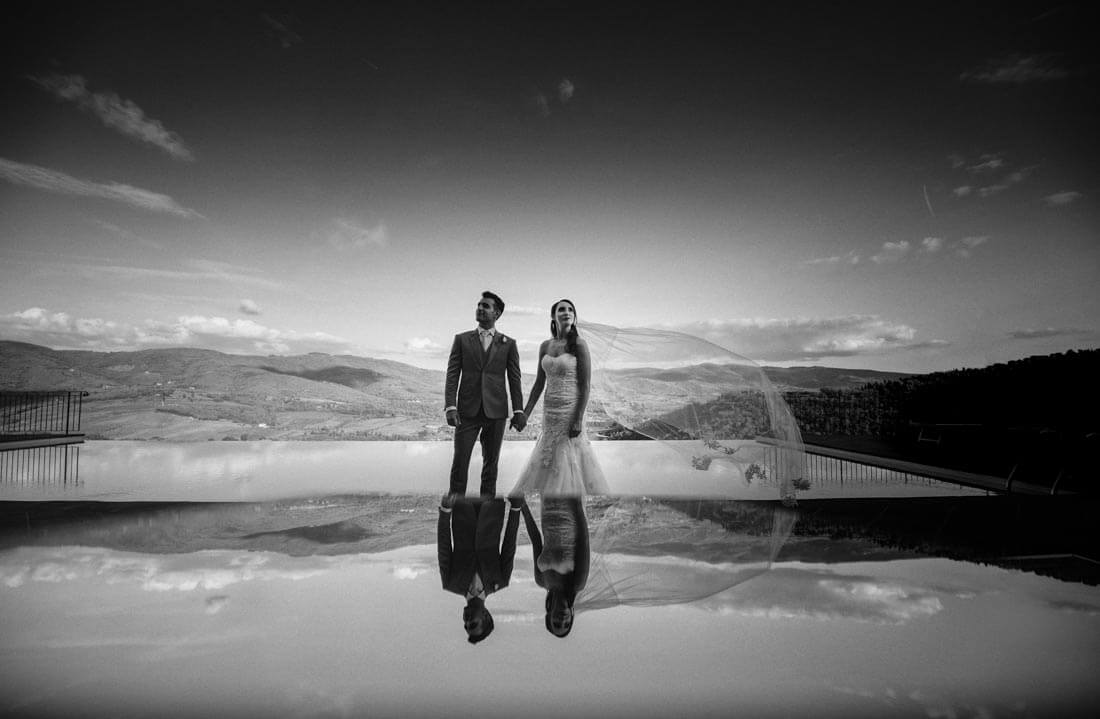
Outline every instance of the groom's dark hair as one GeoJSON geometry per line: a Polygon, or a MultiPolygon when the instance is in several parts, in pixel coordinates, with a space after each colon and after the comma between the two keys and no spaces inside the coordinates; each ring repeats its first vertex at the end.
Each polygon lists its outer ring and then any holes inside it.
{"type": "Polygon", "coordinates": [[[499,314],[503,314],[505,303],[497,294],[487,290],[482,292],[482,298],[487,298],[493,300],[496,305],[499,314]]]}
{"type": "Polygon", "coordinates": [[[468,636],[468,642],[471,644],[476,644],[487,638],[492,632],[495,625],[491,614],[487,608],[482,605],[483,619],[483,629],[480,635],[468,636]]]}

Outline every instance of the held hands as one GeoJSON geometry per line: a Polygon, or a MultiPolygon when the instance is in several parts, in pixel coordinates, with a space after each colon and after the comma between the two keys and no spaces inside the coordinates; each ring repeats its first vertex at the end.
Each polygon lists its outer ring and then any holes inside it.
{"type": "Polygon", "coordinates": [[[446,411],[446,420],[448,425],[452,427],[456,427],[461,424],[461,420],[456,409],[451,409],[446,411]]]}
{"type": "Polygon", "coordinates": [[[578,421],[572,423],[569,430],[568,434],[569,438],[574,438],[578,437],[581,433],[581,423],[578,421]]]}
{"type": "Polygon", "coordinates": [[[525,428],[527,424],[527,416],[522,412],[516,412],[512,417],[508,425],[513,428],[518,432],[522,432],[525,428]]]}

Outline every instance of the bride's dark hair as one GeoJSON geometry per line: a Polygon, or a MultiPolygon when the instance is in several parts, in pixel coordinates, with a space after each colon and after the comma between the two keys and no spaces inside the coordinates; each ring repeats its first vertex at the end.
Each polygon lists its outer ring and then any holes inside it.
{"type": "MultiPolygon", "coordinates": [[[[554,629],[551,617],[553,595],[555,590],[551,589],[547,591],[545,603],[545,626],[548,632],[560,638],[565,638],[571,631],[576,616],[572,613],[569,622],[564,632],[559,633],[554,629]]],[[[576,592],[572,580],[572,572],[567,577],[566,586],[558,590],[561,594],[565,605],[573,612],[576,592]]]]}
{"type": "Polygon", "coordinates": [[[563,302],[569,303],[574,312],[574,321],[569,331],[566,336],[566,352],[576,356],[576,351],[578,334],[577,327],[577,314],[575,305],[571,300],[563,298],[557,301],[550,308],[551,320],[550,326],[552,338],[558,338],[558,329],[556,319],[554,319],[556,308],[563,302]]]}

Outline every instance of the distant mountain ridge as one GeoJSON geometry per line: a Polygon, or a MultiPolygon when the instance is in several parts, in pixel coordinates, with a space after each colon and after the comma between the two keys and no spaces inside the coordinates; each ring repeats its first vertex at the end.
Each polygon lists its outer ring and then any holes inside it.
{"type": "Polygon", "coordinates": [[[442,372],[421,369],[399,362],[346,355],[311,354],[294,356],[231,355],[199,348],[172,348],[114,352],[101,352],[77,350],[55,350],[28,343],[0,341],[0,388],[33,390],[67,388],[97,392],[108,386],[155,387],[170,382],[176,387],[185,386],[216,392],[270,392],[287,383],[301,388],[308,386],[322,397],[338,400],[352,399],[345,391],[375,385],[374,394],[397,398],[418,398],[442,376],[442,372]]]}
{"type": "Polygon", "coordinates": [[[774,386],[781,391],[804,390],[814,391],[824,389],[853,389],[872,382],[883,382],[911,377],[915,373],[904,373],[872,370],[831,368],[820,366],[800,366],[784,368],[764,366],[765,373],[774,386]]]}
{"type": "MultiPolygon", "coordinates": [[[[444,371],[422,369],[400,362],[347,355],[310,354],[293,356],[232,355],[198,348],[170,348],[112,352],[57,350],[29,343],[0,340],[0,390],[85,390],[90,393],[85,402],[84,429],[91,437],[189,439],[269,438],[274,439],[354,439],[443,438],[442,417],[444,371]]],[[[900,373],[818,367],[764,368],[777,389],[815,391],[824,388],[847,388],[908,376],[900,373]]],[[[714,381],[712,368],[701,365],[676,369],[637,369],[630,372],[663,381],[679,381],[706,384],[714,381]]],[[[535,376],[524,375],[524,390],[528,392],[535,376]]]]}
{"type": "Polygon", "coordinates": [[[234,355],[196,348],[171,348],[116,352],[57,350],[26,343],[0,341],[0,390],[86,389],[83,427],[90,437],[160,439],[356,439],[416,436],[442,412],[443,373],[388,360],[315,353],[291,357],[234,355]]]}

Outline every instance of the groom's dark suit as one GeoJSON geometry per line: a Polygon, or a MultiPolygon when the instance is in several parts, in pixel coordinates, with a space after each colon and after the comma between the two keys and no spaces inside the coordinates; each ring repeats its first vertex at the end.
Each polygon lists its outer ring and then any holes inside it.
{"type": "Polygon", "coordinates": [[[510,509],[504,499],[457,498],[450,512],[440,507],[437,528],[438,559],[443,589],[465,596],[471,586],[475,572],[479,574],[486,596],[507,586],[512,572],[516,548],[520,509],[510,509]]]}
{"type": "Polygon", "coordinates": [[[495,496],[499,453],[509,412],[509,398],[513,412],[522,409],[521,375],[518,350],[513,340],[497,331],[487,350],[483,348],[478,331],[474,330],[455,335],[448,362],[445,387],[445,407],[456,407],[461,421],[455,430],[454,453],[450,478],[450,494],[465,495],[469,463],[474,444],[480,434],[483,460],[480,495],[495,496]]]}

